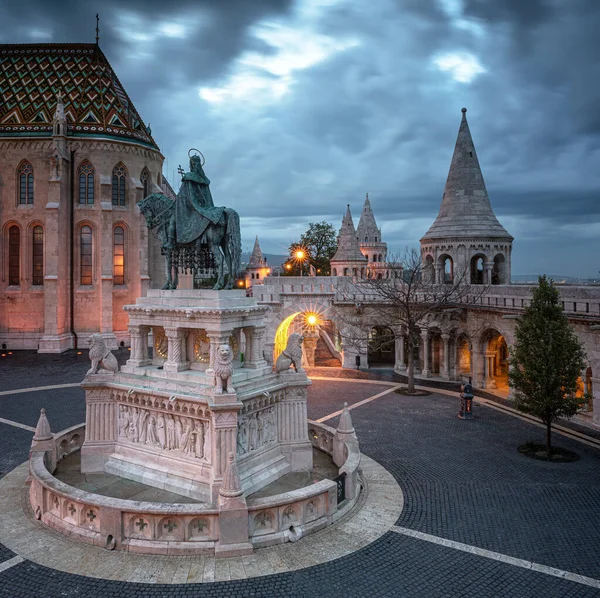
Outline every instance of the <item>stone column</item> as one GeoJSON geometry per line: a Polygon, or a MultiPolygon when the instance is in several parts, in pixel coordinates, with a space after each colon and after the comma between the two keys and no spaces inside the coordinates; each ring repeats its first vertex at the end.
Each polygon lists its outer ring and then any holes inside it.
{"type": "Polygon", "coordinates": [[[165,331],[168,341],[168,357],[163,367],[166,372],[177,372],[189,369],[189,362],[185,361],[184,350],[185,346],[184,343],[185,335],[181,329],[174,327],[165,327],[165,331]]]}
{"type": "Polygon", "coordinates": [[[147,327],[136,325],[128,325],[131,341],[131,351],[130,358],[127,362],[127,365],[142,367],[151,363],[148,353],[148,336],[149,328],[147,327]]]}
{"type": "Polygon", "coordinates": [[[441,336],[442,343],[441,350],[442,348],[441,371],[440,373],[442,378],[446,379],[450,379],[449,356],[449,343],[450,335],[447,333],[442,333],[441,336]]]}
{"type": "Polygon", "coordinates": [[[473,386],[480,387],[484,382],[484,368],[485,352],[481,350],[476,349],[472,349],[471,356],[471,370],[472,382],[473,386]]]}
{"type": "Polygon", "coordinates": [[[429,360],[430,362],[429,339],[429,331],[425,329],[421,334],[423,349],[423,369],[421,373],[422,377],[429,377],[430,375],[429,360]]]}
{"type": "Polygon", "coordinates": [[[491,351],[485,351],[485,387],[491,389],[497,388],[494,378],[495,352],[491,351]]]}
{"type": "Polygon", "coordinates": [[[493,284],[492,283],[492,272],[494,264],[493,260],[492,262],[484,262],[484,284],[489,285],[493,284]]]}
{"type": "Polygon", "coordinates": [[[444,270],[443,266],[438,265],[435,269],[435,283],[438,284],[442,284],[444,281],[444,270]]]}
{"type": "Polygon", "coordinates": [[[318,336],[308,335],[304,337],[303,348],[304,354],[306,358],[306,362],[308,367],[314,367],[315,363],[315,356],[316,348],[318,340],[318,336]]]}
{"type": "Polygon", "coordinates": [[[406,372],[405,353],[405,334],[400,334],[395,337],[395,363],[394,370],[400,372],[406,372]]]}
{"type": "Polygon", "coordinates": [[[267,362],[265,361],[263,353],[265,344],[264,341],[266,330],[266,326],[253,326],[255,327],[245,328],[244,331],[246,335],[246,351],[244,367],[252,369],[258,369],[266,366],[267,362]]]}

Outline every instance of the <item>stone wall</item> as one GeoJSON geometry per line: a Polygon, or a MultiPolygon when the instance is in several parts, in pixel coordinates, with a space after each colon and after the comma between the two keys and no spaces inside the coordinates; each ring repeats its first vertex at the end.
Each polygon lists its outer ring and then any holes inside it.
{"type": "Polygon", "coordinates": [[[142,199],[143,187],[140,177],[144,167],[150,174],[149,192],[158,192],[163,158],[158,151],[134,144],[103,140],[74,139],[68,138],[62,152],[64,158],[53,164],[50,159],[56,153],[54,140],[21,141],[5,140],[0,142],[0,230],[1,234],[0,293],[0,342],[11,348],[37,349],[42,338],[42,351],[64,350],[73,345],[70,326],[70,273],[73,268],[74,284],[74,334],[87,337],[90,332],[103,332],[114,346],[118,338],[127,342],[126,319],[121,306],[133,302],[150,286],[161,286],[163,275],[158,240],[149,235],[143,218],[135,206],[142,199]],[[92,285],[80,285],[80,230],[87,225],[93,230],[92,285]],[[8,286],[8,230],[15,225],[20,228],[20,285],[8,286]],[[44,285],[32,286],[32,233],[35,225],[42,226],[44,234],[44,285]],[[125,230],[125,285],[114,286],[113,278],[113,231],[117,225],[125,230]],[[19,205],[17,169],[24,159],[33,166],[34,182],[34,204],[19,205]],[[94,166],[94,204],[79,205],[78,167],[84,159],[94,166]],[[112,206],[112,170],[120,161],[126,168],[126,206],[112,206]],[[75,195],[71,217],[71,189],[75,195]],[[73,249],[73,261],[71,265],[71,245],[73,249]]]}

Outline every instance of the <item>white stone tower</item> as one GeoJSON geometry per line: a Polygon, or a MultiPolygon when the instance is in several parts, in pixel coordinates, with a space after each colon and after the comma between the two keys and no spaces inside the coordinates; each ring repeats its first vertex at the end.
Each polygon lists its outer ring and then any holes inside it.
{"type": "Polygon", "coordinates": [[[466,117],[466,108],[462,108],[462,118],[439,213],[435,221],[420,241],[424,275],[431,281],[439,284],[465,281],[472,284],[510,284],[512,237],[498,221],[492,210],[466,117]]]}
{"type": "Polygon", "coordinates": [[[378,228],[370,202],[368,193],[367,192],[363,208],[357,229],[356,229],[360,250],[368,262],[368,275],[376,277],[379,275],[385,276],[385,265],[387,257],[387,244],[382,241],[381,230],[378,228]]]}
{"type": "Polygon", "coordinates": [[[248,266],[246,269],[245,281],[245,285],[247,289],[258,283],[261,284],[264,279],[271,271],[266,259],[262,253],[257,235],[255,241],[255,242],[252,254],[251,254],[248,266]]]}
{"type": "Polygon", "coordinates": [[[357,238],[357,233],[354,226],[349,203],[343,220],[338,237],[338,246],[335,254],[331,260],[331,270],[332,276],[356,276],[360,277],[366,275],[367,260],[361,251],[359,245],[357,238]]]}

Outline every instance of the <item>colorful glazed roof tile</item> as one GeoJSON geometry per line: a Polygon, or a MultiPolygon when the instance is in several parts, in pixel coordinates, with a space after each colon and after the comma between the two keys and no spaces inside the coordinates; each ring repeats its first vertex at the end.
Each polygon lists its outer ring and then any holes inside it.
{"type": "Polygon", "coordinates": [[[52,134],[52,119],[57,105],[57,94],[61,92],[70,135],[111,137],[138,143],[159,149],[99,46],[94,44],[0,44],[0,136],[34,136],[46,137],[52,134]]]}

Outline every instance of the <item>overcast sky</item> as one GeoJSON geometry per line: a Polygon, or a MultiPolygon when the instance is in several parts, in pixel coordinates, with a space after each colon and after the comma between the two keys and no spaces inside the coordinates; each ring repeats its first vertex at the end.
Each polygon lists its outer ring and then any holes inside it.
{"type": "Polygon", "coordinates": [[[264,252],[283,253],[311,221],[327,220],[339,228],[346,204],[350,203],[356,226],[367,190],[384,237],[392,253],[417,243],[437,215],[464,105],[493,208],[501,223],[513,236],[513,272],[597,276],[600,269],[600,43],[600,0],[202,0],[169,2],[150,0],[86,2],[9,0],[0,3],[0,42],[94,42],[95,12],[100,9],[100,45],[168,160],[164,172],[173,182],[178,164],[186,165],[188,148],[197,147],[204,153],[215,204],[236,208],[242,217],[243,248],[250,248],[257,233],[264,252]]]}

